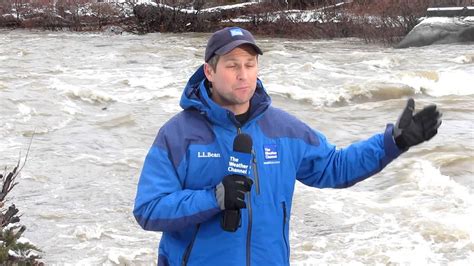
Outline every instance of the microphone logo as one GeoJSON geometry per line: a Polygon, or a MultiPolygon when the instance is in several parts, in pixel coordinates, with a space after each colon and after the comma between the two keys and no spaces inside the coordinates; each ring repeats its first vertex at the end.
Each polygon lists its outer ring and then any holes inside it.
{"type": "Polygon", "coordinates": [[[246,162],[250,162],[250,154],[242,153],[238,152],[234,152],[234,154],[230,156],[229,162],[228,169],[227,169],[230,174],[247,175],[248,175],[249,165],[244,163],[246,162]]]}
{"type": "MultiPolygon", "coordinates": [[[[251,179],[247,177],[249,173],[252,156],[252,140],[250,136],[242,132],[235,137],[233,145],[233,149],[229,156],[229,162],[227,167],[228,177],[233,178],[239,178],[243,184],[242,178],[250,183],[248,190],[243,187],[240,190],[233,192],[243,194],[238,199],[242,201],[244,200],[244,193],[249,192],[251,184],[253,183],[251,179]]],[[[234,232],[241,226],[241,209],[225,209],[221,221],[221,226],[225,231],[234,232]]]]}

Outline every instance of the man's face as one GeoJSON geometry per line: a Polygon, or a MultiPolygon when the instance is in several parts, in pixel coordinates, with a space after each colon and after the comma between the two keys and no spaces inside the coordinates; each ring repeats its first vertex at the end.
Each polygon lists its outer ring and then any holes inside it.
{"type": "Polygon", "coordinates": [[[258,68],[258,64],[257,55],[254,49],[248,45],[243,45],[236,48],[230,52],[221,56],[214,71],[207,63],[205,66],[205,73],[207,78],[212,84],[212,98],[215,102],[223,107],[232,111],[236,114],[240,114],[246,112],[249,107],[249,101],[255,92],[257,80],[258,68]]]}

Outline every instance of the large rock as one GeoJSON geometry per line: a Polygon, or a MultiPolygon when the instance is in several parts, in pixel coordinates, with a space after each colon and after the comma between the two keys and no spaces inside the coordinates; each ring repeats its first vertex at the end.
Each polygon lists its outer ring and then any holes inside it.
{"type": "Polygon", "coordinates": [[[464,42],[474,42],[474,17],[428,17],[421,22],[395,47],[398,48],[416,47],[436,44],[440,44],[464,42]]]}
{"type": "Polygon", "coordinates": [[[112,26],[108,26],[104,28],[103,27],[103,32],[108,35],[121,35],[125,31],[122,27],[118,26],[110,25],[112,26]]]}

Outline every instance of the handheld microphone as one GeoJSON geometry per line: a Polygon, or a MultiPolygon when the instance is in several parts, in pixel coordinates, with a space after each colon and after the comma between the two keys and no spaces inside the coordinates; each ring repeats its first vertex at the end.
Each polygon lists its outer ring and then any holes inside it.
{"type": "MultiPolygon", "coordinates": [[[[231,154],[230,154],[228,167],[227,169],[228,175],[235,175],[248,176],[250,168],[252,147],[252,140],[249,135],[244,133],[239,133],[235,138],[233,144],[233,150],[231,154]]],[[[221,226],[225,231],[234,232],[241,226],[241,213],[240,209],[232,210],[226,209],[223,214],[221,222],[221,226]]]]}

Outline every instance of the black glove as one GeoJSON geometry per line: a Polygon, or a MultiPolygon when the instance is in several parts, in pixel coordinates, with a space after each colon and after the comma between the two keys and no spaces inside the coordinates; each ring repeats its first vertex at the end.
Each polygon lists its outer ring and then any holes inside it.
{"type": "Polygon", "coordinates": [[[413,112],[415,108],[415,104],[414,99],[410,98],[394,129],[393,134],[397,147],[404,151],[408,150],[410,147],[431,139],[431,138],[437,134],[437,130],[441,124],[441,118],[442,114],[438,111],[436,105],[430,105],[413,115],[413,112]]]}
{"type": "Polygon", "coordinates": [[[219,204],[221,210],[236,210],[246,208],[245,197],[245,193],[250,191],[253,183],[252,179],[241,175],[228,175],[223,178],[222,182],[217,185],[216,190],[216,197],[219,204]]]}

